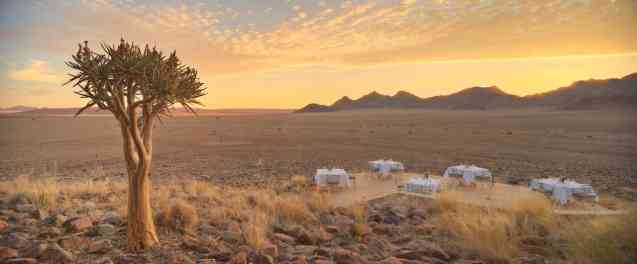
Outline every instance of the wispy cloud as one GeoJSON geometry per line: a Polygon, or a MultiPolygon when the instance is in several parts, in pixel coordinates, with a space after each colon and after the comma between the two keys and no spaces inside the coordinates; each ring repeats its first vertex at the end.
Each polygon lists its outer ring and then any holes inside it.
{"type": "Polygon", "coordinates": [[[29,81],[50,83],[59,84],[63,83],[64,76],[60,74],[53,72],[49,67],[47,61],[37,60],[33,60],[30,65],[28,65],[25,67],[17,69],[11,69],[8,73],[8,78],[12,80],[21,81],[29,81]]]}

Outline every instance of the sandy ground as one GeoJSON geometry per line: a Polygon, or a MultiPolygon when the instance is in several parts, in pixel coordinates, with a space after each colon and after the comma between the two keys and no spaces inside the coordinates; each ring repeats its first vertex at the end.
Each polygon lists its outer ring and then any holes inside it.
{"type": "MultiPolygon", "coordinates": [[[[193,177],[234,184],[267,182],[297,174],[311,176],[316,168],[326,166],[342,167],[352,172],[366,171],[368,160],[387,158],[403,161],[410,172],[432,171],[438,173],[448,166],[460,163],[468,163],[491,169],[498,181],[525,181],[531,178],[565,176],[593,184],[601,191],[617,187],[630,191],[637,189],[637,114],[633,112],[599,111],[552,111],[546,110],[512,111],[442,111],[424,110],[384,111],[367,111],[309,114],[285,114],[183,117],[166,119],[156,127],[154,176],[158,178],[193,177]]],[[[124,177],[121,141],[116,122],[110,117],[6,117],[0,117],[0,177],[9,178],[20,174],[53,175],[60,177],[124,177]]]]}
{"type": "MultiPolygon", "coordinates": [[[[462,187],[457,184],[461,178],[444,178],[440,176],[430,176],[441,181],[442,187],[441,192],[428,194],[410,193],[398,188],[414,176],[423,176],[412,173],[398,173],[380,178],[369,173],[352,174],[356,179],[355,183],[349,188],[332,189],[324,188],[323,191],[327,193],[331,203],[336,206],[349,207],[359,203],[364,203],[392,195],[399,194],[420,197],[424,199],[435,199],[447,192],[453,191],[455,199],[462,203],[488,208],[505,209],[512,209],[516,207],[518,202],[535,192],[526,186],[497,183],[493,184],[483,181],[477,181],[473,187],[462,187]]],[[[617,210],[610,210],[590,200],[577,199],[577,205],[562,206],[554,204],[554,211],[559,214],[568,215],[606,215],[625,214],[626,212],[622,207],[617,210]]]]}

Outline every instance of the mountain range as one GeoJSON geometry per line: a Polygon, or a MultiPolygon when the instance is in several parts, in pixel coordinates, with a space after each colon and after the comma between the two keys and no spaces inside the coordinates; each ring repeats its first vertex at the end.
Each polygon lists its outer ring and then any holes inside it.
{"type": "Polygon", "coordinates": [[[380,94],[375,91],[354,100],[346,96],[342,97],[331,105],[323,105],[312,103],[296,111],[297,113],[320,112],[328,112],[348,110],[384,108],[403,109],[415,108],[436,109],[481,110],[521,108],[532,108],[541,107],[566,110],[577,110],[615,108],[637,108],[637,72],[621,78],[617,78],[598,80],[594,79],[577,81],[570,85],[547,92],[525,96],[520,96],[509,94],[494,86],[488,87],[471,87],[449,95],[422,98],[405,91],[400,91],[392,96],[380,94]]]}

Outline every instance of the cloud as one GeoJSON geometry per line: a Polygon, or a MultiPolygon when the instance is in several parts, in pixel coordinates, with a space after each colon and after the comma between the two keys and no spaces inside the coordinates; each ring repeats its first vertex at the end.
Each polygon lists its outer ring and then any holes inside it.
{"type": "Polygon", "coordinates": [[[14,69],[9,71],[8,74],[9,79],[19,81],[29,81],[60,84],[64,81],[64,76],[59,74],[54,73],[49,67],[47,61],[37,60],[32,60],[30,65],[20,69],[14,69]]]}
{"type": "MultiPolygon", "coordinates": [[[[520,3],[511,1],[418,1],[412,0],[390,1],[345,1],[335,6],[319,3],[318,11],[312,8],[306,10],[295,2],[285,6],[284,11],[292,13],[288,16],[277,16],[278,11],[268,7],[249,16],[249,10],[234,9],[222,4],[200,4],[191,2],[139,4],[134,1],[82,1],[83,6],[62,8],[63,25],[42,24],[20,30],[0,32],[7,39],[25,38],[33,50],[71,54],[77,42],[87,39],[95,47],[98,42],[115,42],[121,37],[140,43],[156,44],[167,51],[175,49],[186,62],[195,66],[206,76],[265,70],[298,65],[326,64],[346,66],[416,62],[429,60],[545,56],[582,53],[613,53],[637,50],[637,29],[627,26],[637,23],[636,15],[629,11],[637,7],[637,2],[629,1],[624,8],[601,3],[593,7],[557,0],[539,0],[520,3]],[[267,27],[259,23],[267,20],[267,27]]],[[[55,9],[55,4],[50,4],[39,13],[55,9]]]]}

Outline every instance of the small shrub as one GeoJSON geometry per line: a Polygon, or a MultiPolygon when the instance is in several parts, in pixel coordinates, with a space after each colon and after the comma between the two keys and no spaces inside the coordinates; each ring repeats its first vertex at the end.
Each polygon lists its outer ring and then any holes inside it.
{"type": "Polygon", "coordinates": [[[195,228],[199,221],[198,215],[197,211],[195,207],[189,203],[183,200],[177,200],[170,204],[164,203],[161,207],[161,211],[158,217],[158,222],[162,225],[172,229],[176,231],[189,231],[195,228]]]}
{"type": "Polygon", "coordinates": [[[297,224],[308,225],[316,223],[316,217],[312,213],[309,208],[306,202],[301,196],[297,195],[282,195],[277,197],[275,205],[277,214],[279,219],[284,223],[289,224],[297,224]]]}

